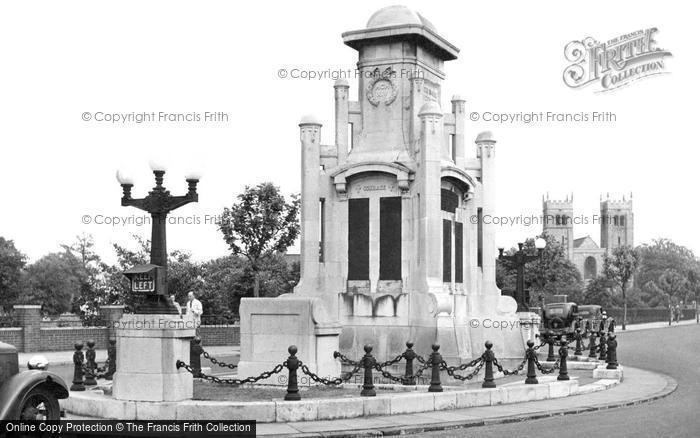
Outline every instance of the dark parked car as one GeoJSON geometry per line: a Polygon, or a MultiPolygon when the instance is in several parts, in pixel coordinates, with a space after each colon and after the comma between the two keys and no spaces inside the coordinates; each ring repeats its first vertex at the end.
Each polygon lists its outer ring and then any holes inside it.
{"type": "Polygon", "coordinates": [[[18,352],[13,346],[0,342],[0,420],[60,420],[60,408],[58,400],[67,398],[69,394],[68,388],[62,379],[56,374],[46,371],[48,364],[44,357],[38,356],[31,359],[28,365],[30,370],[19,372],[18,352]]]}
{"type": "Polygon", "coordinates": [[[576,303],[568,302],[562,303],[553,303],[544,305],[542,321],[545,331],[557,335],[567,335],[573,333],[578,313],[578,307],[576,303]]]}

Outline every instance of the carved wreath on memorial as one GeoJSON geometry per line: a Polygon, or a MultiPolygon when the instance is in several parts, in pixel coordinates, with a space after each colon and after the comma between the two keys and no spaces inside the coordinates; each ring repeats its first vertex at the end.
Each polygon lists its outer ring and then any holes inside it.
{"type": "Polygon", "coordinates": [[[372,105],[377,106],[382,102],[388,106],[397,98],[397,88],[392,79],[395,75],[395,71],[390,67],[381,72],[378,67],[373,71],[372,76],[367,88],[367,98],[372,105]]]}

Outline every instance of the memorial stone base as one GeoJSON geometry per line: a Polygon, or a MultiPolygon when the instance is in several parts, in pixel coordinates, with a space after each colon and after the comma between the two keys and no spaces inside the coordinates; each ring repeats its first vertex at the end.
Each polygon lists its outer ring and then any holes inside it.
{"type": "Polygon", "coordinates": [[[177,315],[142,315],[131,314],[122,316],[115,331],[117,340],[117,369],[113,381],[113,397],[118,400],[141,401],[179,401],[191,399],[193,395],[193,376],[183,368],[178,370],[176,366],[177,359],[189,364],[190,339],[195,336],[194,320],[182,319],[177,315]]]}
{"type": "MultiPolygon", "coordinates": [[[[273,369],[277,365],[285,361],[289,357],[288,346],[295,345],[298,349],[297,356],[311,371],[324,378],[334,378],[340,375],[340,362],[333,358],[333,352],[339,350],[340,325],[329,318],[319,300],[313,297],[295,296],[290,294],[274,298],[242,298],[239,312],[241,319],[241,357],[238,366],[238,378],[252,377],[273,369]]],[[[279,374],[257,382],[261,384],[278,385],[286,385],[287,370],[283,369],[281,380],[279,374]]],[[[298,384],[302,385],[310,383],[309,379],[301,376],[298,384]]]]}

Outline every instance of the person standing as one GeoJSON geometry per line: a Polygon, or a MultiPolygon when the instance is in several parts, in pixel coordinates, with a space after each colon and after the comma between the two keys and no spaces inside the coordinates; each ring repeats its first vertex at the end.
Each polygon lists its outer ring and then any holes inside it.
{"type": "Polygon", "coordinates": [[[174,294],[171,294],[169,298],[170,298],[171,303],[176,309],[181,319],[182,317],[182,308],[180,304],[176,301],[176,298],[174,294]]]}
{"type": "Polygon", "coordinates": [[[202,305],[200,301],[195,297],[195,293],[191,290],[188,294],[187,311],[187,315],[194,320],[195,324],[195,328],[198,330],[201,323],[201,318],[203,311],[202,305]]]}

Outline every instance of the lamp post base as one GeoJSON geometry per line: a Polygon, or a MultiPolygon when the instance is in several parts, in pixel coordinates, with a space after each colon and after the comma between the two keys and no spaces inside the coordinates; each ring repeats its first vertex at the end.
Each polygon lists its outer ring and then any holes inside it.
{"type": "Polygon", "coordinates": [[[137,314],[153,314],[174,315],[178,315],[179,313],[174,305],[168,302],[166,297],[159,295],[150,295],[145,297],[144,301],[136,306],[134,313],[137,314]]]}

